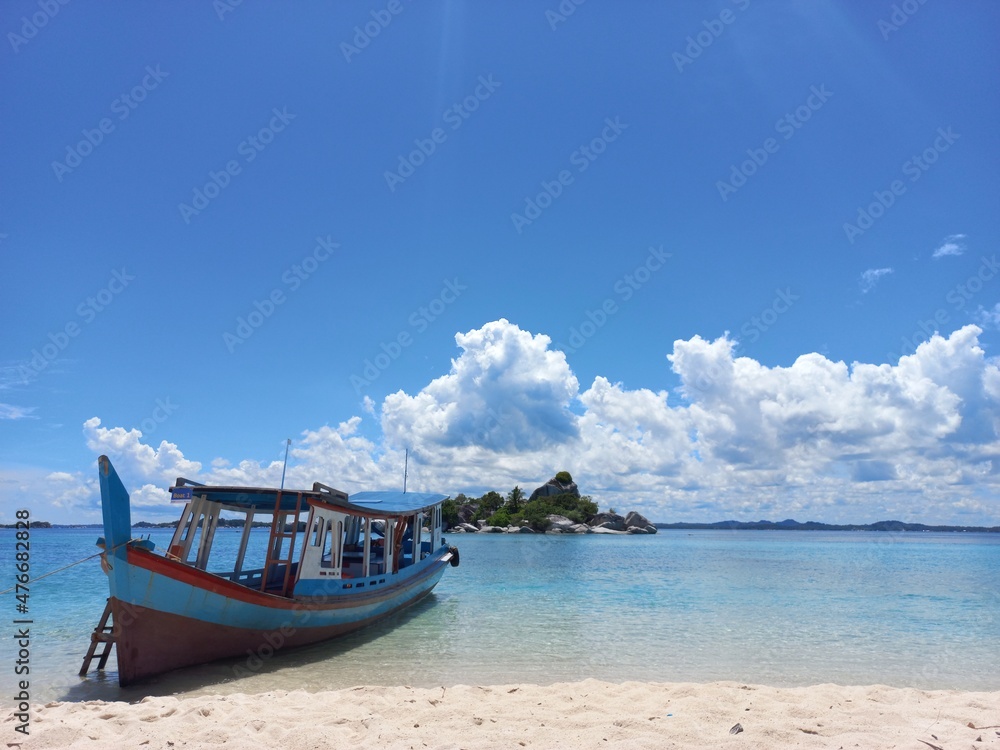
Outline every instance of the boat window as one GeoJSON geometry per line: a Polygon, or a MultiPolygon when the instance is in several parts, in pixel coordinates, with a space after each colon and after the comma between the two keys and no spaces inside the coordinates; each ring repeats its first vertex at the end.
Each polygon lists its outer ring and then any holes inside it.
{"type": "Polygon", "coordinates": [[[360,539],[361,524],[360,523],[361,519],[357,517],[352,516],[348,518],[346,529],[346,537],[344,541],[345,545],[350,546],[358,546],[360,539]]]}
{"type": "Polygon", "coordinates": [[[190,549],[198,550],[200,546],[201,542],[202,529],[200,523],[200,518],[197,522],[193,522],[188,528],[183,540],[186,550],[188,550],[188,554],[184,556],[184,561],[187,562],[190,555],[190,549]]]}
{"type": "Polygon", "coordinates": [[[324,519],[318,517],[314,522],[314,534],[312,544],[312,546],[317,547],[323,546],[324,536],[324,531],[329,528],[329,523],[324,523],[324,519]]]}
{"type": "Polygon", "coordinates": [[[338,520],[334,526],[332,521],[327,520],[325,526],[326,531],[323,542],[323,549],[320,566],[323,568],[339,568],[339,547],[338,540],[342,539],[343,531],[343,522],[338,520]]]}

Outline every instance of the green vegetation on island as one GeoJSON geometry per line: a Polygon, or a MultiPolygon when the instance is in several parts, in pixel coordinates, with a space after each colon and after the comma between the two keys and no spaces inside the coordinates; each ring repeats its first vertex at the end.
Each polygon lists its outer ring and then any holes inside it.
{"type": "Polygon", "coordinates": [[[516,485],[505,497],[492,490],[477,498],[470,498],[460,492],[455,498],[444,501],[442,508],[446,528],[456,526],[463,521],[458,512],[464,507],[473,509],[467,522],[485,521],[487,525],[504,527],[519,526],[526,522],[534,531],[546,531],[551,525],[548,515],[561,515],[577,523],[585,523],[598,513],[598,505],[588,496],[578,496],[566,493],[526,500],[522,490],[516,485]]]}

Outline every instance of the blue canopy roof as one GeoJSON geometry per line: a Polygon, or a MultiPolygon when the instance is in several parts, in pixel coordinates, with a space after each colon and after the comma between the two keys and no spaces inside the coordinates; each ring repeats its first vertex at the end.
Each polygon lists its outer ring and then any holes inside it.
{"type": "Polygon", "coordinates": [[[408,515],[433,506],[447,499],[447,495],[432,493],[419,493],[392,491],[363,491],[349,496],[346,502],[340,497],[328,492],[289,489],[281,490],[275,488],[207,486],[182,484],[180,480],[177,485],[171,488],[172,500],[176,502],[186,502],[194,496],[205,497],[212,502],[216,502],[233,509],[246,510],[252,508],[259,513],[274,513],[280,492],[281,500],[278,510],[285,512],[294,511],[301,495],[300,511],[308,510],[310,500],[337,506],[348,507],[378,515],[408,515]]]}
{"type": "Polygon", "coordinates": [[[378,513],[406,515],[433,506],[447,499],[447,495],[431,493],[421,493],[390,491],[365,491],[349,495],[348,503],[378,513]]]}

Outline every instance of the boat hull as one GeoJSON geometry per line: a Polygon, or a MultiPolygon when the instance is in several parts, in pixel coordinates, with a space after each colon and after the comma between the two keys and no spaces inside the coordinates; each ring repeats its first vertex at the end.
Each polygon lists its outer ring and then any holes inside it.
{"type": "Polygon", "coordinates": [[[259,669],[262,662],[279,650],[316,643],[364,628],[411,605],[430,593],[447,567],[448,555],[426,560],[410,576],[381,590],[294,599],[263,594],[140,550],[129,549],[126,565],[119,562],[110,577],[121,585],[112,585],[111,602],[120,686],[125,686],[175,669],[232,657],[245,657],[247,661],[234,665],[234,676],[245,676],[259,669]]]}

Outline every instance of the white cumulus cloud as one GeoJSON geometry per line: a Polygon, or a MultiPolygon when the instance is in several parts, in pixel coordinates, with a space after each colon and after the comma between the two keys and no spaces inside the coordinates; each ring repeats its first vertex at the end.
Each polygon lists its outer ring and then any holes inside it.
{"type": "MultiPolygon", "coordinates": [[[[548,335],[530,333],[503,319],[455,336],[460,351],[448,372],[411,395],[400,391],[364,408],[381,416],[382,435],[370,439],[361,433],[362,417],[303,431],[290,451],[286,487],[309,487],[318,480],[349,492],[401,486],[405,448],[410,450],[409,488],[455,493],[510,489],[516,483],[528,492],[560,470],[570,470],[581,487],[604,507],[640,510],[655,520],[720,520],[728,517],[842,521],[917,520],[1000,522],[1000,384],[1000,370],[979,345],[980,328],[969,325],[947,336],[935,335],[895,365],[837,362],[816,353],[802,354],[788,367],[772,367],[735,354],[737,341],[726,335],[710,341],[697,336],[675,342],[664,363],[664,389],[631,389],[600,375],[583,392],[563,353],[553,349],[548,335]],[[668,388],[669,367],[681,384],[674,393],[668,388]]],[[[145,445],[140,431],[102,427],[98,417],[84,423],[88,446],[109,454],[141,506],[165,508],[165,488],[178,474],[209,483],[278,485],[284,455],[265,461],[214,459],[205,473],[174,444],[145,445]]],[[[54,484],[83,496],[90,486],[73,476],[52,476],[54,484]]]]}
{"type": "Polygon", "coordinates": [[[569,368],[563,353],[549,349],[551,338],[542,334],[533,335],[502,319],[455,337],[462,354],[454,360],[448,374],[434,380],[413,397],[401,391],[386,397],[382,406],[382,425],[388,443],[400,448],[409,446],[450,448],[475,447],[502,452],[540,449],[577,437],[576,418],[568,407],[578,393],[578,381],[569,368]]]}

